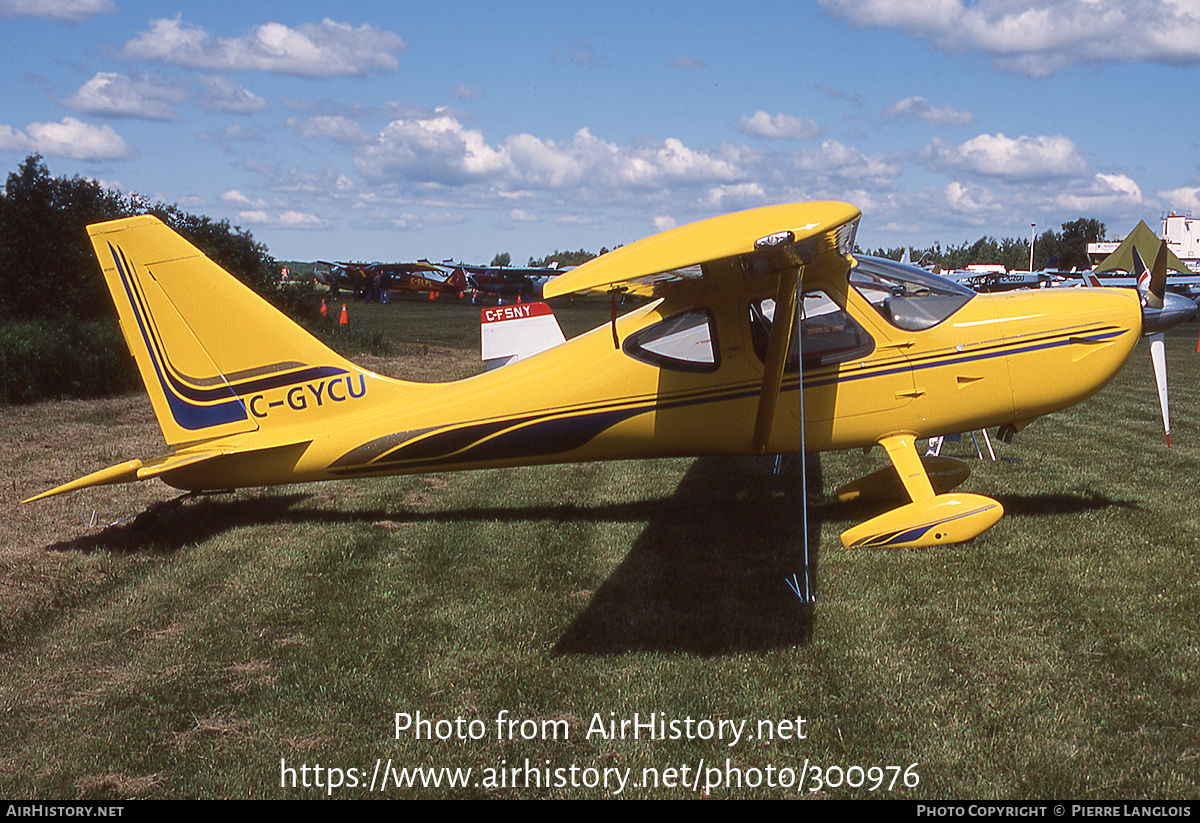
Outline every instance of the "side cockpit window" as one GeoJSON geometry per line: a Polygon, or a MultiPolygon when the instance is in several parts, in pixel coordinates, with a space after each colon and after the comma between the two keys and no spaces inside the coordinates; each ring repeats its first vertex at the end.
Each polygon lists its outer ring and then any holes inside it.
{"type": "MultiPolygon", "coordinates": [[[[862,357],[874,350],[874,342],[868,333],[824,290],[804,291],[801,322],[804,362],[806,368],[838,363],[862,357]]],[[[749,317],[752,343],[759,358],[765,362],[775,311],[775,301],[769,298],[752,302],[749,306],[749,317]]],[[[793,336],[786,367],[789,372],[798,368],[798,340],[793,336]]]]}
{"type": "Polygon", "coordinates": [[[625,354],[638,360],[658,367],[682,371],[699,372],[715,372],[719,366],[719,350],[716,340],[716,330],[712,315],[704,309],[694,309],[667,318],[630,335],[625,340],[622,347],[625,354]]]}

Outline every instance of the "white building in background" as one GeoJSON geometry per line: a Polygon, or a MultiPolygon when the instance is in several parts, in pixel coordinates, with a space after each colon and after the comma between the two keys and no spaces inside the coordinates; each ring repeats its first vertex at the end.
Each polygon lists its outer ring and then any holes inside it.
{"type": "Polygon", "coordinates": [[[1200,271],[1200,219],[1189,216],[1177,215],[1173,212],[1168,216],[1163,217],[1163,237],[1167,238],[1168,247],[1191,271],[1200,271]]]}

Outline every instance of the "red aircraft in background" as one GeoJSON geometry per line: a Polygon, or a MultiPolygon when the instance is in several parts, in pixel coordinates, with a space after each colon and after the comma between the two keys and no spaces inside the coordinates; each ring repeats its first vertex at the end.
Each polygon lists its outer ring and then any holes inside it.
{"type": "Polygon", "coordinates": [[[344,288],[354,291],[356,298],[369,297],[375,287],[375,279],[379,278],[379,288],[384,295],[392,291],[430,292],[458,294],[470,288],[463,272],[451,270],[427,261],[392,263],[329,263],[321,260],[322,265],[330,266],[330,271],[326,283],[332,290],[344,288]]]}

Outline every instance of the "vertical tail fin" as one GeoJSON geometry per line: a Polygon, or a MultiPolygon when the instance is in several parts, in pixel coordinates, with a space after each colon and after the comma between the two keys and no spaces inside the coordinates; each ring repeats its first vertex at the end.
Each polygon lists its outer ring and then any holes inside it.
{"type": "Polygon", "coordinates": [[[310,381],[360,374],[361,370],[339,357],[153,216],[142,216],[89,226],[89,234],[119,314],[123,334],[136,361],[167,444],[175,446],[261,429],[270,419],[264,410],[268,393],[310,381]]]}

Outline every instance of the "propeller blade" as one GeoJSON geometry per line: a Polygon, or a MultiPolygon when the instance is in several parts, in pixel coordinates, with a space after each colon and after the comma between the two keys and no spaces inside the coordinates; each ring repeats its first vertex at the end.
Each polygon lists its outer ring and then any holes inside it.
{"type": "Polygon", "coordinates": [[[1168,250],[1167,241],[1162,239],[1150,276],[1149,292],[1153,295],[1161,306],[1164,299],[1167,273],[1167,266],[1168,250]]]}
{"type": "Polygon", "coordinates": [[[1168,391],[1166,367],[1164,334],[1160,332],[1149,336],[1150,348],[1155,380],[1157,388],[1160,407],[1164,430],[1168,447],[1170,446],[1170,431],[1168,391]]]}

